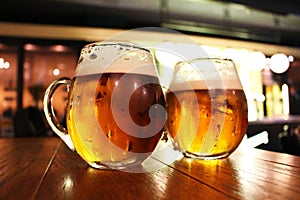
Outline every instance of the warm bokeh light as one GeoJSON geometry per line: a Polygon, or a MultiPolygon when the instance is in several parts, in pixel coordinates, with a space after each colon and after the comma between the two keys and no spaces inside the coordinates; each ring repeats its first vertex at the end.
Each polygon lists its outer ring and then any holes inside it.
{"type": "Polygon", "coordinates": [[[294,56],[290,55],[289,54],[288,58],[290,62],[294,62],[294,56]]]}
{"type": "Polygon", "coordinates": [[[53,71],[53,75],[56,76],[58,76],[60,74],[60,70],[57,68],[56,67],[53,71]]]}
{"type": "Polygon", "coordinates": [[[38,46],[33,44],[27,43],[29,44],[25,44],[24,46],[24,50],[29,51],[34,51],[38,49],[38,46]]]}
{"type": "Polygon", "coordinates": [[[63,45],[53,45],[49,48],[53,51],[58,52],[67,52],[69,50],[68,47],[67,47],[63,45]]]}
{"type": "Polygon", "coordinates": [[[223,55],[221,57],[224,59],[230,59],[234,61],[236,63],[237,63],[239,59],[238,56],[239,56],[236,49],[231,48],[227,48],[223,50],[221,54],[223,55]]]}
{"type": "Polygon", "coordinates": [[[159,62],[165,66],[171,67],[172,68],[176,63],[176,62],[180,61],[180,59],[175,53],[166,51],[164,50],[157,50],[155,53],[156,57],[159,62]]]}
{"type": "Polygon", "coordinates": [[[290,111],[289,98],[289,89],[287,84],[283,84],[282,87],[282,93],[283,109],[283,114],[287,116],[288,115],[290,111]]]}
{"type": "Polygon", "coordinates": [[[290,62],[288,58],[285,54],[280,53],[276,53],[278,54],[274,54],[271,58],[270,63],[270,69],[274,72],[279,74],[283,73],[289,68],[290,62]]]}
{"type": "Polygon", "coordinates": [[[251,52],[248,56],[248,64],[251,70],[258,71],[263,70],[266,65],[266,57],[263,52],[257,51],[253,51],[255,52],[251,52]]]}
{"type": "Polygon", "coordinates": [[[0,69],[9,69],[10,67],[10,63],[6,61],[5,62],[3,58],[0,58],[0,69]]]}
{"type": "Polygon", "coordinates": [[[9,62],[5,62],[3,65],[3,66],[4,69],[8,69],[10,67],[10,63],[9,62]]]}

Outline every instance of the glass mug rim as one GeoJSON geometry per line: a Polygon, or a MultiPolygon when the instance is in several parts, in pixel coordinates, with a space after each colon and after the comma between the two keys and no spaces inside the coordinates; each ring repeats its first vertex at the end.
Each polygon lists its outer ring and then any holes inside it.
{"type": "Polygon", "coordinates": [[[132,42],[122,41],[104,41],[100,42],[94,42],[86,45],[82,48],[77,62],[77,66],[75,72],[75,76],[81,76],[90,74],[107,73],[112,72],[146,74],[154,76],[159,77],[159,75],[154,58],[154,54],[151,50],[140,45],[132,42]],[[87,68],[93,69],[88,66],[93,64],[92,62],[96,63],[98,62],[102,63],[102,67],[95,67],[92,71],[87,68]],[[153,68],[148,68],[144,65],[153,65],[153,68]],[[123,58],[125,61],[121,61],[123,58]],[[146,71],[143,69],[148,69],[146,71]]]}
{"type": "MultiPolygon", "coordinates": [[[[226,59],[218,57],[200,57],[192,59],[179,61],[175,63],[174,68],[172,73],[172,77],[170,82],[168,88],[173,84],[173,86],[179,83],[188,83],[194,85],[191,87],[199,87],[199,82],[201,79],[201,89],[207,88],[208,89],[244,89],[239,78],[237,68],[234,61],[231,59],[226,59]],[[175,74],[183,74],[182,76],[178,76],[175,74]],[[175,80],[175,82],[171,82],[175,80]],[[231,83],[234,82],[234,84],[231,83]]],[[[177,90],[185,90],[178,86],[182,89],[174,89],[177,90]]]]}
{"type": "Polygon", "coordinates": [[[118,45],[126,47],[129,47],[137,49],[146,51],[150,53],[152,52],[148,49],[140,46],[139,45],[132,42],[122,41],[102,41],[100,42],[95,42],[87,44],[84,46],[83,47],[81,51],[86,49],[88,48],[100,46],[111,46],[118,45]]]}
{"type": "MultiPolygon", "coordinates": [[[[234,68],[236,69],[236,62],[235,64],[234,60],[228,58],[214,57],[202,57],[204,58],[200,57],[202,58],[196,58],[185,60],[179,61],[175,63],[175,67],[176,66],[187,64],[191,64],[195,62],[200,61],[210,60],[214,62],[219,62],[217,63],[222,64],[224,62],[232,63],[232,66],[228,67],[222,67],[224,66],[217,68],[220,69],[225,69],[223,70],[234,68]]],[[[214,69],[208,68],[204,68],[208,71],[208,70],[212,70],[214,69]]]]}

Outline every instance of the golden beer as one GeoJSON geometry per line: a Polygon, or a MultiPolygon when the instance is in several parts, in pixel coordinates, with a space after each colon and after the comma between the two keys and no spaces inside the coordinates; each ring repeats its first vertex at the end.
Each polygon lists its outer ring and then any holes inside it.
{"type": "Polygon", "coordinates": [[[75,148],[82,158],[90,164],[95,163],[99,165],[120,165],[131,163],[141,162],[147,158],[154,150],[162,134],[163,129],[161,125],[166,116],[163,113],[154,111],[150,120],[149,112],[150,108],[158,104],[165,107],[164,96],[157,77],[139,74],[133,74],[115,73],[106,73],[102,74],[97,74],[74,77],[70,100],[68,106],[68,114],[67,121],[68,131],[71,136],[75,148]],[[123,107],[118,104],[112,105],[113,92],[117,88],[121,88],[121,93],[114,97],[116,102],[123,102],[129,91],[134,90],[134,92],[130,95],[129,104],[123,107]],[[148,137],[149,127],[141,130],[134,127],[135,126],[146,127],[149,123],[156,123],[156,125],[161,127],[159,131],[148,137]],[[132,131],[128,133],[119,126],[130,126],[130,121],[133,121],[134,126],[128,128],[132,131]],[[116,106],[116,116],[112,113],[113,106],[116,106]],[[116,117],[124,119],[120,122],[116,121],[116,117]],[[129,108],[130,116],[124,111],[129,108]],[[133,88],[138,83],[142,87],[133,88]]]}
{"type": "Polygon", "coordinates": [[[168,130],[178,146],[182,149],[184,149],[184,153],[191,156],[216,157],[223,155],[228,155],[234,151],[240,143],[246,132],[248,123],[246,98],[242,90],[228,89],[225,92],[225,97],[217,88],[214,91],[204,90],[169,92],[166,97],[168,118],[167,121],[167,126],[168,130]],[[213,146],[208,148],[211,150],[208,152],[202,152],[203,147],[204,149],[206,135],[210,134],[209,129],[212,120],[216,122],[221,122],[215,126],[217,127],[210,129],[218,132],[213,146]],[[192,102],[190,97],[191,93],[197,97],[197,102],[192,102]],[[191,131],[195,131],[196,133],[193,139],[189,139],[189,135],[192,135],[191,131]],[[218,105],[218,107],[212,108],[212,100],[215,101],[214,105],[218,105]],[[192,130],[189,127],[198,127],[197,130],[192,130]],[[196,123],[198,126],[191,125],[196,123]],[[199,105],[194,106],[195,103],[199,105]],[[196,107],[200,108],[195,110],[196,107]],[[215,96],[211,96],[212,93],[215,96]]]}
{"type": "Polygon", "coordinates": [[[74,79],[64,77],[54,81],[50,84],[46,91],[44,99],[44,109],[47,120],[53,130],[68,146],[72,150],[76,150],[79,155],[92,167],[100,169],[105,169],[109,168],[135,172],[143,172],[143,167],[142,163],[153,153],[161,137],[164,127],[166,118],[165,105],[165,101],[162,89],[160,85],[154,60],[151,52],[147,49],[125,42],[118,42],[108,41],[86,45],[82,50],[78,62],[74,79]],[[68,89],[67,122],[67,130],[61,126],[56,118],[52,104],[52,97],[54,93],[60,85],[66,85],[68,89]]]}
{"type": "Polygon", "coordinates": [[[192,60],[179,62],[175,67],[174,73],[171,80],[170,86],[166,94],[167,121],[166,126],[175,148],[181,151],[187,157],[203,159],[215,159],[227,157],[236,149],[242,140],[247,130],[248,124],[248,118],[247,101],[233,62],[230,60],[207,58],[201,58],[192,60]]]}

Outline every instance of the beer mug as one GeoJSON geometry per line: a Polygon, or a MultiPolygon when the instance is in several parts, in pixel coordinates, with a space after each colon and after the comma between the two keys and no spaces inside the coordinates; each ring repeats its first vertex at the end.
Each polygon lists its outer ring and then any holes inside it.
{"type": "Polygon", "coordinates": [[[95,168],[100,168],[125,169],[138,166],[149,157],[154,150],[162,135],[166,119],[165,102],[163,92],[160,85],[153,57],[150,51],[129,43],[106,42],[90,44],[84,47],[81,52],[74,79],[62,78],[53,82],[48,88],[45,94],[44,101],[44,110],[47,120],[55,133],[62,138],[65,143],[72,149],[76,151],[89,165],[95,168]],[[55,90],[61,85],[65,85],[69,88],[68,92],[67,115],[67,130],[62,127],[58,122],[53,111],[51,100],[55,90]]]}
{"type": "Polygon", "coordinates": [[[224,158],[230,155],[238,146],[242,140],[247,130],[248,122],[248,114],[247,103],[245,95],[234,64],[231,60],[216,59],[210,58],[200,58],[192,60],[179,62],[176,64],[169,88],[166,94],[166,98],[167,118],[166,127],[176,149],[180,150],[186,157],[202,159],[215,159],[224,158]]]}

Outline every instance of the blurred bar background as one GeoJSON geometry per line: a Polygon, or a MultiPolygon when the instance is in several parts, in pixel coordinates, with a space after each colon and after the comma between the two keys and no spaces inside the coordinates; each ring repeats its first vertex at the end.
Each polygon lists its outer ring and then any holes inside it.
{"type": "MultiPolygon", "coordinates": [[[[102,41],[122,32],[131,29],[145,27],[158,27],[172,29],[187,35],[206,51],[210,56],[225,57],[235,61],[248,100],[249,116],[249,126],[248,137],[263,131],[268,131],[269,143],[260,145],[259,148],[299,155],[300,94],[300,4],[295,0],[254,1],[242,0],[213,1],[203,0],[111,0],[46,0],[42,1],[34,0],[21,1],[12,0],[1,2],[0,19],[0,137],[36,136],[53,135],[46,124],[33,129],[25,124],[42,122],[33,122],[28,115],[35,119],[42,113],[35,113],[31,108],[42,109],[42,100],[45,89],[54,79],[63,76],[73,77],[80,50],[85,44],[96,41],[102,41]]],[[[141,38],[149,38],[148,41],[140,41],[148,44],[181,46],[186,44],[178,41],[168,34],[158,32],[154,33],[145,31],[141,38]]],[[[67,97],[66,88],[62,88],[53,102],[58,119],[63,122],[67,97]]],[[[177,60],[159,55],[160,51],[155,53],[157,64],[161,76],[167,78],[161,66],[177,60]]],[[[129,41],[138,41],[138,38],[123,38],[129,41]]]]}

